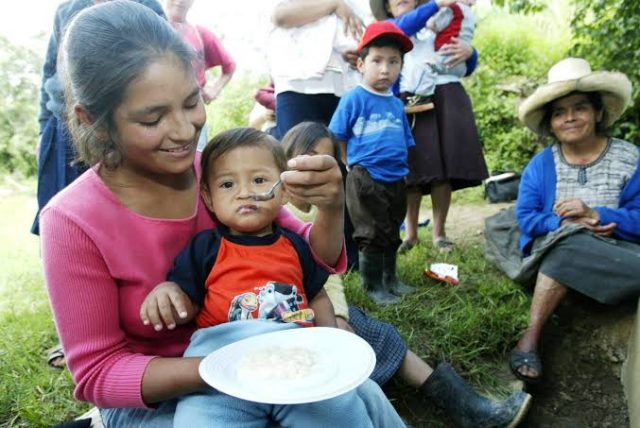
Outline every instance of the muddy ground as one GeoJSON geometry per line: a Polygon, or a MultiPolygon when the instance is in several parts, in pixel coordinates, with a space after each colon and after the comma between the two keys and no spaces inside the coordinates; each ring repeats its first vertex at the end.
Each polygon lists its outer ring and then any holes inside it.
{"type": "MultiPolygon", "coordinates": [[[[533,404],[529,413],[520,426],[527,428],[596,428],[624,428],[629,426],[628,412],[620,379],[621,365],[625,358],[627,341],[631,330],[636,304],[608,307],[571,293],[560,306],[546,327],[542,343],[543,378],[539,384],[526,388],[533,397],[533,404]]],[[[402,416],[414,427],[448,427],[453,426],[450,420],[419,394],[398,383],[390,382],[385,390],[402,416]]],[[[484,218],[507,206],[506,204],[490,205],[465,205],[452,207],[448,223],[448,234],[455,240],[482,239],[483,222],[484,218]]],[[[507,356],[505,355],[504,373],[495,374],[508,382],[516,381],[507,368],[507,356]]]]}

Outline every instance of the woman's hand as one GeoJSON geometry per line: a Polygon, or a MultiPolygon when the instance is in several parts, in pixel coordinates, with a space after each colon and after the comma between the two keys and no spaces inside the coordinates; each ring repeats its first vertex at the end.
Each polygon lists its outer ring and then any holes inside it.
{"type": "Polygon", "coordinates": [[[552,210],[559,216],[565,218],[579,218],[584,217],[595,220],[594,224],[598,224],[600,220],[598,212],[588,206],[580,199],[566,199],[555,203],[552,210]]]}
{"type": "Polygon", "coordinates": [[[342,253],[344,239],[343,235],[344,219],[344,190],[341,173],[337,161],[330,155],[302,155],[289,160],[288,165],[291,170],[282,173],[281,178],[288,193],[296,198],[317,206],[318,211],[310,232],[309,242],[317,258],[323,261],[329,266],[336,266],[342,253]]]}
{"type": "Polygon", "coordinates": [[[345,36],[351,35],[354,39],[358,41],[362,35],[365,27],[362,21],[343,0],[338,0],[336,5],[335,14],[343,21],[344,27],[344,32],[345,36]]]}
{"type": "Polygon", "coordinates": [[[617,227],[617,223],[611,223],[604,225],[600,225],[598,220],[588,217],[580,217],[578,218],[567,218],[562,221],[562,225],[570,223],[581,224],[587,229],[596,234],[607,237],[611,236],[617,227]]]}
{"type": "Polygon", "coordinates": [[[350,49],[343,52],[342,55],[343,60],[348,63],[351,68],[356,69],[357,67],[358,52],[354,49],[350,49]]]}
{"type": "Polygon", "coordinates": [[[144,325],[153,325],[156,331],[162,330],[164,324],[169,330],[174,329],[179,324],[184,324],[192,320],[195,315],[197,310],[189,298],[180,288],[175,282],[163,282],[156,286],[147,296],[141,305],[140,314],[141,319],[144,325]]]}
{"type": "Polygon", "coordinates": [[[335,159],[327,155],[302,155],[289,160],[287,166],[291,169],[282,173],[281,178],[289,194],[298,199],[302,199],[308,203],[317,206],[319,210],[334,210],[342,212],[344,205],[344,192],[341,172],[335,159]]]}
{"type": "Polygon", "coordinates": [[[438,52],[439,55],[446,57],[445,64],[448,67],[453,67],[468,60],[473,55],[473,49],[471,45],[456,37],[452,37],[451,42],[442,46],[438,52]]]}

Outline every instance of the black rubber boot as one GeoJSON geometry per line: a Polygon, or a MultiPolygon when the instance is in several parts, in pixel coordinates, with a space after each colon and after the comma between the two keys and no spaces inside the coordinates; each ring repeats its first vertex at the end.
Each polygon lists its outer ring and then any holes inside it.
{"type": "Polygon", "coordinates": [[[383,281],[387,290],[388,290],[393,294],[397,296],[401,296],[413,293],[417,290],[414,287],[408,286],[398,279],[397,274],[397,252],[395,249],[392,251],[385,251],[383,254],[383,281]]]}
{"type": "Polygon", "coordinates": [[[457,426],[467,428],[491,428],[514,427],[519,424],[529,408],[531,397],[528,393],[521,391],[515,392],[504,401],[496,402],[480,395],[456,373],[448,363],[441,363],[420,388],[422,392],[447,413],[457,426]]]}
{"type": "Polygon", "coordinates": [[[390,293],[385,287],[383,280],[383,253],[379,253],[359,252],[359,270],[361,278],[361,283],[363,288],[374,302],[381,305],[393,304],[398,302],[399,298],[390,293]]]}

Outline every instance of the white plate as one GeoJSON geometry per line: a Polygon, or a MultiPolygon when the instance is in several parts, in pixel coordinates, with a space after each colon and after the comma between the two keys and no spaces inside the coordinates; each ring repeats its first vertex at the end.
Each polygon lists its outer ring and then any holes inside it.
{"type": "Polygon", "coordinates": [[[345,393],[357,387],[368,378],[374,368],[376,360],[374,351],[368,343],[356,335],[336,328],[320,327],[290,329],[254,336],[225,346],[210,354],[200,363],[199,370],[200,376],[212,387],[229,395],[250,401],[273,404],[298,404],[325,400],[345,393]],[[259,377],[249,379],[243,374],[247,370],[238,370],[245,358],[253,356],[258,352],[271,350],[275,347],[293,352],[302,347],[314,356],[314,364],[310,374],[296,379],[273,379],[269,380],[259,377]]]}

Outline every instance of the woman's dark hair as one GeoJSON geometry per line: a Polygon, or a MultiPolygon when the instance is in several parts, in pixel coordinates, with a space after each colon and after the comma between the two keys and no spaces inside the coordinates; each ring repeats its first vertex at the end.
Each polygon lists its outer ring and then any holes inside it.
{"type": "Polygon", "coordinates": [[[101,162],[108,168],[116,168],[121,162],[120,151],[114,142],[100,134],[114,132],[113,113],[123,100],[130,83],[143,74],[153,62],[170,54],[177,58],[187,70],[193,70],[191,63],[195,56],[193,48],[186,44],[167,22],[147,7],[131,0],[114,0],[84,9],[71,22],[66,30],[62,48],[62,78],[66,88],[65,98],[69,111],[69,125],[80,160],[90,165],[101,162]],[[81,104],[92,120],[92,125],[82,124],[73,112],[74,104],[81,104]]]}
{"type": "MultiPolygon", "coordinates": [[[[574,91],[562,97],[565,98],[576,94],[585,95],[588,101],[596,112],[602,112],[604,107],[601,94],[598,92],[588,92],[574,91]]],[[[544,114],[540,123],[540,128],[544,130],[547,135],[553,135],[551,131],[551,121],[554,103],[560,98],[558,98],[547,103],[544,107],[544,114]]],[[[596,134],[602,136],[606,135],[607,128],[604,124],[604,120],[595,123],[595,130],[596,134]]]]}
{"type": "Polygon", "coordinates": [[[396,48],[400,55],[403,60],[404,56],[401,43],[395,38],[390,36],[381,36],[373,40],[368,44],[362,48],[358,54],[359,58],[364,61],[369,53],[371,47],[389,47],[396,48]]]}
{"type": "Polygon", "coordinates": [[[211,139],[203,150],[201,158],[201,186],[208,186],[208,183],[211,167],[217,159],[236,148],[243,147],[260,147],[269,150],[273,156],[276,165],[280,172],[287,170],[287,159],[283,149],[276,139],[266,133],[252,128],[246,127],[244,128],[236,128],[221,132],[211,139]]]}
{"type": "Polygon", "coordinates": [[[284,146],[287,160],[299,155],[309,154],[314,148],[320,139],[324,138],[328,138],[332,143],[334,150],[333,157],[339,160],[339,148],[334,136],[328,128],[322,123],[308,121],[300,123],[289,130],[282,139],[282,145],[284,146]]]}

